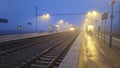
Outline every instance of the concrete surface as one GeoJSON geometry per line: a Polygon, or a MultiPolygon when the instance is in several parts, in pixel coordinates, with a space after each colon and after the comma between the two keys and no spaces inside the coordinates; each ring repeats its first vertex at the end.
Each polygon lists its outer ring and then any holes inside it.
{"type": "MultiPolygon", "coordinates": [[[[120,51],[115,48],[109,48],[108,43],[104,43],[104,42],[99,39],[98,39],[94,36],[90,36],[83,32],[82,31],[75,41],[65,57],[59,67],[60,68],[119,68],[120,66],[120,58],[119,60],[120,54],[119,56],[120,52],[120,51]]],[[[113,38],[113,44],[116,45],[117,43],[117,46],[120,46],[119,43],[120,45],[120,40],[114,37],[113,38]]],[[[106,36],[106,41],[108,42],[109,40],[109,36],[106,36]]],[[[101,39],[101,36],[100,37],[101,39]]]]}

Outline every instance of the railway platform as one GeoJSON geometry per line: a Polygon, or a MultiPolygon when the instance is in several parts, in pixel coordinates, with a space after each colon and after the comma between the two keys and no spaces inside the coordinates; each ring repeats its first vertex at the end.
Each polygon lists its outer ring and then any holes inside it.
{"type": "Polygon", "coordinates": [[[83,32],[82,31],[75,41],[67,54],[60,65],[59,68],[119,68],[120,66],[120,58],[119,60],[120,54],[119,56],[120,50],[120,44],[119,46],[120,42],[119,41],[120,39],[114,38],[113,36],[113,47],[111,48],[109,48],[109,41],[108,43],[109,39],[108,41],[109,36],[106,36],[105,41],[105,43],[103,39],[102,41],[100,36],[99,38],[96,36],[90,36],[86,34],[83,32]],[[114,43],[117,42],[116,44],[114,43]]]}
{"type": "Polygon", "coordinates": [[[33,37],[45,35],[50,34],[52,33],[29,33],[27,34],[20,34],[10,35],[0,36],[0,42],[7,42],[8,41],[21,39],[33,37]]]}

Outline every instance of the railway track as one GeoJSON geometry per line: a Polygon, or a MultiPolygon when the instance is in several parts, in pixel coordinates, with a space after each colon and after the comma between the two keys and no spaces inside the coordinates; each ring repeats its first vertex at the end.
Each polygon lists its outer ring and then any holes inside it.
{"type": "Polygon", "coordinates": [[[24,64],[19,67],[20,68],[57,68],[64,57],[71,45],[77,36],[77,35],[72,36],[74,37],[67,38],[63,40],[60,41],[54,45],[54,46],[47,49],[42,53],[39,55],[38,55],[27,62],[26,63],[22,63],[24,64]]]}
{"type": "MultiPolygon", "coordinates": [[[[41,58],[43,58],[48,57],[48,61],[49,60],[49,56],[50,57],[52,61],[53,61],[53,58],[51,58],[54,56],[54,60],[55,63],[54,64],[55,65],[57,65],[54,67],[58,66],[60,62],[61,62],[70,46],[71,45],[67,46],[67,45],[72,43],[73,41],[73,37],[75,40],[75,36],[77,36],[78,32],[63,32],[65,33],[56,34],[50,37],[48,36],[44,38],[37,40],[38,43],[34,44],[33,43],[37,42],[36,41],[32,42],[32,44],[32,45],[22,49],[21,47],[20,51],[18,48],[18,51],[13,50],[13,52],[9,52],[4,55],[1,55],[0,58],[0,68],[17,68],[15,67],[24,68],[28,68],[26,67],[21,67],[25,65],[24,64],[28,63],[27,65],[31,67],[31,64],[33,68],[34,68],[34,63],[29,62],[31,63],[28,62],[31,61],[33,62],[34,61],[32,60],[37,61],[33,59],[37,58],[35,57],[39,57],[40,58],[39,56],[41,55],[41,58]],[[59,56],[58,57],[56,60],[55,57],[56,57],[59,56]],[[44,40],[47,39],[48,39],[49,37],[49,40],[44,40]],[[54,55],[56,54],[58,56],[55,56],[54,55]],[[53,54],[51,54],[52,52],[53,54]],[[44,54],[42,55],[40,54],[44,54]],[[53,56],[50,56],[52,55],[53,55],[53,56]],[[63,50],[64,49],[66,50],[63,50]]],[[[26,43],[29,44],[30,44],[30,43],[26,43]]],[[[44,61],[43,64],[44,66],[44,61]]],[[[43,60],[39,60],[41,61],[43,60]]],[[[53,63],[50,61],[52,63],[53,65],[53,63]]]]}
{"type": "MultiPolygon", "coordinates": [[[[18,51],[18,52],[24,50],[24,49],[33,46],[33,45],[36,45],[56,38],[56,37],[59,37],[59,35],[55,36],[54,37],[50,35],[50,36],[49,35],[45,37],[45,36],[40,37],[38,39],[34,39],[34,40],[32,39],[33,41],[29,41],[29,42],[24,41],[25,43],[19,44],[19,43],[21,43],[21,42],[18,42],[19,45],[16,45],[16,47],[13,48],[12,47],[8,49],[8,48],[1,51],[0,51],[0,56],[6,56],[7,55],[13,54],[16,53],[18,51]],[[34,40],[36,40],[34,41],[34,40]],[[42,39],[42,40],[41,39],[42,39]]],[[[9,46],[12,46],[12,45],[9,45],[9,46]]],[[[14,44],[13,45],[15,46],[14,44]]]]}
{"type": "MultiPolygon", "coordinates": [[[[40,40],[46,39],[48,37],[49,38],[54,36],[54,34],[49,34],[51,35],[47,35],[34,37],[22,39],[9,41],[8,42],[4,42],[0,43],[0,51],[4,51],[8,49],[19,47],[19,45],[22,46],[24,46],[24,44],[33,43],[40,40]]],[[[58,33],[58,35],[59,35],[59,34],[58,33]]]]}

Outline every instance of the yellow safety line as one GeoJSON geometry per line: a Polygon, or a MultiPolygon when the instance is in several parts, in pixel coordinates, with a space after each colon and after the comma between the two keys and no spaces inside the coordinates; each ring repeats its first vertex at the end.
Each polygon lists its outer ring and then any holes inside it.
{"type": "Polygon", "coordinates": [[[80,52],[79,60],[78,67],[79,68],[83,68],[83,55],[81,51],[80,52]]]}
{"type": "Polygon", "coordinates": [[[80,48],[79,60],[78,64],[78,68],[83,68],[83,63],[84,65],[83,61],[84,63],[83,57],[84,59],[84,50],[83,45],[84,47],[83,42],[82,40],[84,39],[80,39],[81,43],[80,48]]]}
{"type": "MultiPolygon", "coordinates": [[[[85,40],[84,39],[85,35],[82,35],[82,38],[79,40],[81,41],[80,44],[81,42],[80,49],[79,60],[78,64],[78,68],[84,68],[84,65],[87,61],[85,49],[85,41],[84,43],[85,40]]],[[[84,34],[84,33],[83,32],[83,34],[84,34]]]]}

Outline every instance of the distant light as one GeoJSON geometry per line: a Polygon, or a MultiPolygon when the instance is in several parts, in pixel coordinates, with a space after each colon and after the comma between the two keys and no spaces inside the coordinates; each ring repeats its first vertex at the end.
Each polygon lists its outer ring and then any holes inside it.
{"type": "Polygon", "coordinates": [[[64,24],[64,20],[59,20],[58,23],[60,25],[64,24]]]}
{"type": "Polygon", "coordinates": [[[60,31],[60,26],[59,25],[55,25],[56,29],[56,31],[60,31]]]}
{"type": "Polygon", "coordinates": [[[45,18],[46,16],[47,15],[43,15],[42,18],[45,18]]]}
{"type": "Polygon", "coordinates": [[[93,10],[92,15],[96,16],[98,14],[96,13],[98,12],[94,11],[93,10]]]}
{"type": "Polygon", "coordinates": [[[90,17],[91,13],[92,12],[88,12],[87,16],[88,14],[90,17]]]}
{"type": "Polygon", "coordinates": [[[42,15],[41,19],[44,20],[46,20],[50,19],[50,14],[47,13],[47,14],[42,15]]]}
{"type": "Polygon", "coordinates": [[[56,29],[57,28],[61,27],[59,25],[55,25],[56,29]]]}
{"type": "Polygon", "coordinates": [[[85,18],[85,22],[88,22],[90,20],[86,19],[85,18]]]}
{"type": "Polygon", "coordinates": [[[50,14],[47,13],[46,16],[46,18],[50,18],[50,14]]]}
{"type": "Polygon", "coordinates": [[[75,28],[74,27],[70,27],[69,30],[70,31],[75,31],[75,28]]]}
{"type": "Polygon", "coordinates": [[[93,31],[94,27],[93,25],[88,25],[88,31],[93,31]]]}
{"type": "Polygon", "coordinates": [[[63,20],[59,20],[60,24],[61,23],[65,22],[63,20]]]}

